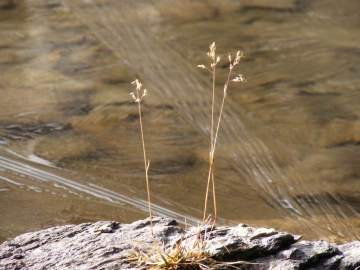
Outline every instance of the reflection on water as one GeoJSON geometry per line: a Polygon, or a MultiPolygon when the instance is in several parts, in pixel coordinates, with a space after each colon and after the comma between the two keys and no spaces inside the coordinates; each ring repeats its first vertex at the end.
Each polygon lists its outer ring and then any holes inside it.
{"type": "MultiPolygon", "coordinates": [[[[341,242],[359,238],[359,141],[359,56],[359,8],[357,3],[340,5],[335,1],[321,1],[301,6],[290,1],[276,1],[272,5],[261,1],[223,1],[220,7],[215,1],[84,1],[44,2],[32,0],[11,5],[0,6],[0,57],[2,104],[0,111],[0,182],[1,200],[0,241],[23,232],[60,224],[107,219],[129,222],[147,216],[146,195],[137,111],[129,93],[133,91],[130,81],[138,77],[150,92],[144,103],[144,122],[155,214],[172,216],[180,221],[195,224],[201,217],[207,173],[211,77],[195,67],[208,61],[205,54],[208,44],[215,40],[224,59],[228,52],[245,51],[246,58],[237,68],[249,81],[245,84],[230,86],[216,157],[217,200],[220,224],[250,223],[255,226],[269,226],[301,234],[307,239],[325,238],[331,241],[341,242]]],[[[222,79],[226,76],[227,68],[224,60],[224,68],[219,68],[218,100],[221,96],[222,79]]]]}

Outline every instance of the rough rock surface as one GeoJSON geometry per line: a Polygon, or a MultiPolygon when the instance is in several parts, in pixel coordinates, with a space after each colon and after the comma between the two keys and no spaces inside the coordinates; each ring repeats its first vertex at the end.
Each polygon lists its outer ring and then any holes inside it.
{"type": "MultiPolygon", "coordinates": [[[[55,227],[40,231],[23,234],[10,241],[5,241],[0,247],[0,269],[125,269],[146,269],[148,265],[138,266],[131,255],[134,250],[143,250],[147,252],[154,246],[149,225],[149,218],[129,224],[122,224],[112,221],[108,221],[55,227]]],[[[314,242],[303,241],[297,242],[302,237],[266,228],[253,228],[243,223],[235,227],[215,227],[210,234],[211,226],[203,226],[201,230],[202,235],[210,238],[207,243],[207,250],[212,257],[217,260],[233,261],[244,260],[257,264],[237,265],[243,269],[355,269],[360,268],[360,242],[358,241],[338,246],[322,240],[314,242]]],[[[154,236],[158,243],[165,246],[171,246],[182,237],[184,243],[190,243],[199,236],[199,228],[193,227],[187,230],[185,235],[183,229],[177,226],[177,222],[173,219],[155,217],[153,221],[154,236]]]]}

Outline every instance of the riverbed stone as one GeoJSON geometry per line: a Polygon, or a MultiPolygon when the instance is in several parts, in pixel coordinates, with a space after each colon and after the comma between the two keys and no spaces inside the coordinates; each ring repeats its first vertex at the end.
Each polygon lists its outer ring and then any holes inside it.
{"type": "Polygon", "coordinates": [[[159,244],[160,248],[168,248],[182,240],[183,244],[191,244],[200,236],[207,241],[206,250],[214,260],[236,261],[245,260],[254,264],[238,265],[244,269],[288,269],[354,269],[360,265],[360,240],[339,246],[329,243],[323,240],[311,242],[306,240],[298,242],[301,236],[280,232],[270,228],[254,228],[244,224],[232,227],[213,227],[209,224],[198,227],[191,227],[185,230],[177,226],[177,222],[170,218],[153,217],[152,221],[153,225],[153,237],[150,226],[150,219],[140,220],[130,224],[123,224],[113,221],[102,221],[77,225],[69,225],[54,227],[39,231],[26,233],[0,245],[0,269],[133,269],[147,269],[149,265],[137,263],[133,254],[141,251],[149,254],[156,251],[154,240],[159,244]]]}
{"type": "Polygon", "coordinates": [[[341,245],[338,247],[343,256],[343,257],[339,264],[341,269],[355,269],[356,267],[360,267],[360,241],[353,241],[355,242],[348,243],[341,245]]]}

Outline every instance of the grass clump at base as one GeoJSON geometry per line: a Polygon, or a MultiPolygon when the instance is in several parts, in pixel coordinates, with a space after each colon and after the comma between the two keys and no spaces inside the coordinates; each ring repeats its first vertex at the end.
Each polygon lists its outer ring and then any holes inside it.
{"type": "Polygon", "coordinates": [[[146,89],[140,94],[142,85],[137,79],[132,83],[136,85],[136,91],[130,94],[138,104],[141,134],[144,159],[146,185],[147,189],[149,213],[151,232],[154,245],[147,248],[142,243],[140,248],[133,247],[133,253],[128,260],[136,261],[138,266],[145,266],[154,269],[208,269],[229,267],[238,268],[233,265],[247,263],[245,262],[231,262],[227,263],[214,260],[207,251],[208,243],[217,218],[217,212],[215,190],[214,167],[214,157],[225,100],[227,96],[227,90],[230,82],[246,82],[241,73],[231,79],[232,73],[235,66],[239,64],[244,54],[239,50],[233,58],[232,54],[228,54],[229,68],[229,72],[223,88],[223,96],[219,113],[216,125],[214,120],[215,94],[215,87],[216,67],[222,57],[216,55],[216,47],[214,41],[209,47],[207,55],[211,60],[210,67],[203,65],[198,65],[198,68],[205,69],[212,73],[212,91],[211,126],[209,161],[209,171],[208,175],[203,214],[203,219],[199,228],[197,236],[191,241],[187,240],[185,233],[173,246],[169,247],[159,243],[155,240],[153,230],[150,194],[150,185],[148,175],[150,160],[147,160],[142,120],[141,115],[141,100],[148,94],[146,89]],[[201,233],[203,227],[208,226],[209,220],[207,213],[208,198],[210,190],[210,184],[212,189],[214,208],[214,216],[212,224],[208,233],[204,234],[201,233]]]}
{"type": "Polygon", "coordinates": [[[239,261],[225,262],[218,258],[213,258],[210,253],[210,247],[211,243],[209,241],[213,226],[211,225],[204,225],[193,232],[185,231],[178,240],[173,242],[174,244],[167,245],[156,242],[149,244],[138,242],[138,246],[132,245],[133,252],[127,261],[134,262],[137,267],[146,267],[146,269],[227,269],[231,268],[236,269],[240,269],[235,265],[250,264],[245,261],[239,261]],[[201,236],[200,238],[197,232],[200,232],[201,236]]]}
{"type": "Polygon", "coordinates": [[[191,243],[184,239],[184,233],[180,240],[172,246],[168,247],[164,245],[160,245],[157,243],[144,250],[142,244],[140,249],[133,247],[133,257],[137,262],[137,266],[145,266],[151,269],[209,269],[209,266],[214,262],[206,250],[205,242],[201,241],[201,239],[197,239],[195,242],[191,243]]]}

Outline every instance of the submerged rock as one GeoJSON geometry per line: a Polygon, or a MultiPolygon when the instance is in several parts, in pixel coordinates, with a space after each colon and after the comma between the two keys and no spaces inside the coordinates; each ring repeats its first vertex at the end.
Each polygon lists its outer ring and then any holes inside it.
{"type": "Polygon", "coordinates": [[[141,250],[146,253],[156,252],[154,238],[163,247],[171,247],[182,239],[182,243],[192,243],[201,235],[207,239],[206,248],[210,256],[216,260],[233,261],[245,260],[257,264],[244,264],[241,269],[354,269],[360,265],[360,242],[358,241],[338,246],[322,240],[314,242],[304,241],[298,242],[301,236],[286,233],[267,228],[254,228],[244,224],[233,227],[216,227],[211,230],[211,226],[203,226],[200,231],[197,227],[190,227],[186,232],[178,226],[174,219],[155,217],[153,221],[153,227],[154,239],[151,234],[149,219],[137,221],[131,224],[123,224],[112,221],[106,221],[76,225],[68,225],[50,228],[45,230],[23,234],[10,241],[5,241],[0,247],[0,269],[133,269],[146,269],[149,265],[139,264],[134,255],[141,250]]]}

